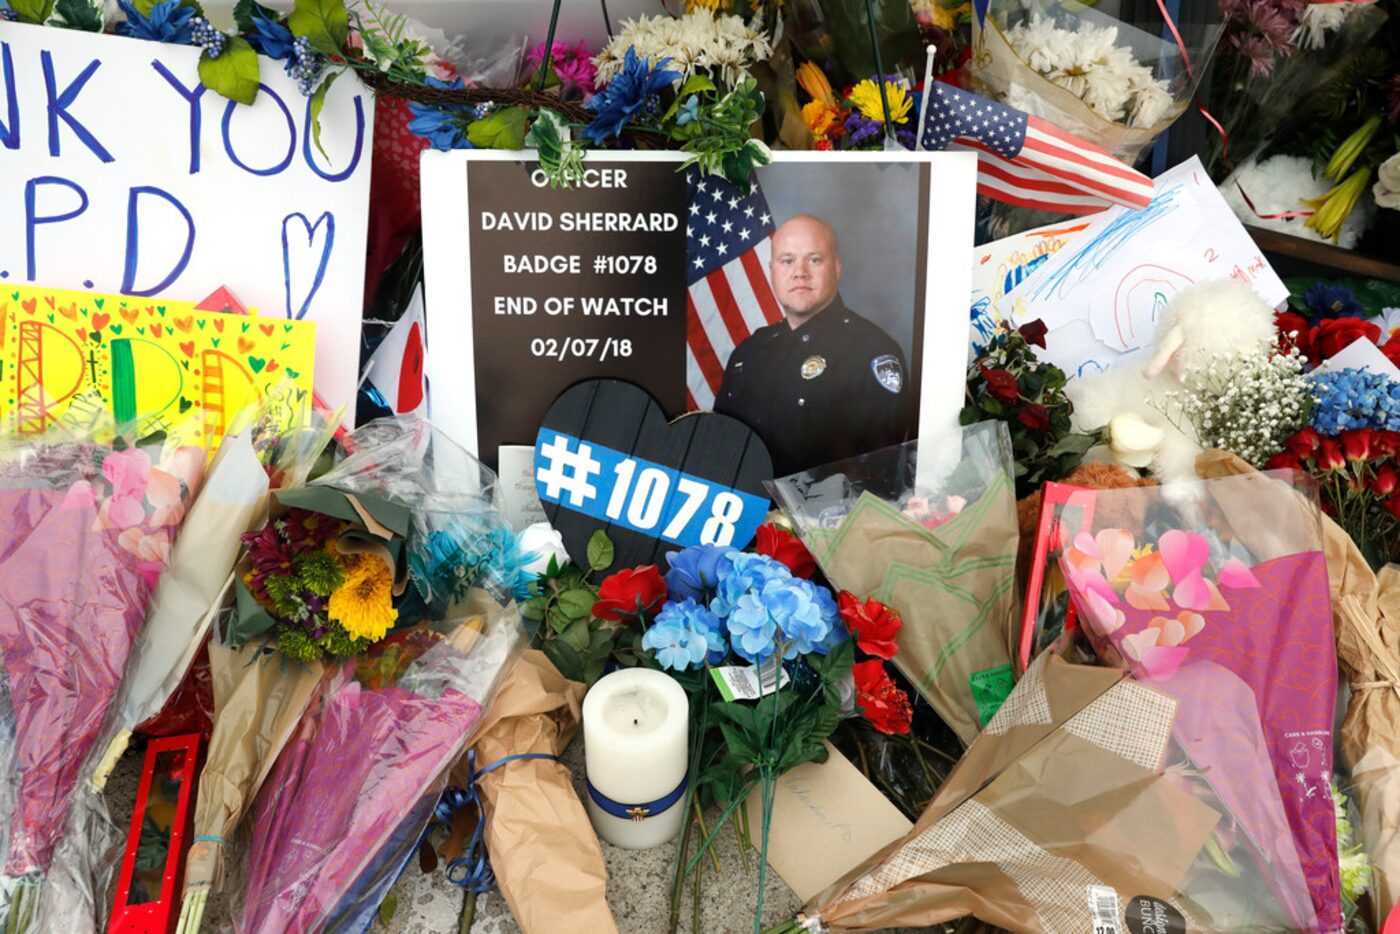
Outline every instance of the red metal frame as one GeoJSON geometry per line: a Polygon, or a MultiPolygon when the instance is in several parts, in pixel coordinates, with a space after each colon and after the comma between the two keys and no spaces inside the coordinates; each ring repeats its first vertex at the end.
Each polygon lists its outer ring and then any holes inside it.
{"type": "MultiPolygon", "coordinates": [[[[1018,656],[1019,670],[1024,671],[1030,664],[1036,625],[1042,600],[1046,565],[1053,545],[1058,549],[1059,541],[1052,541],[1058,510],[1071,506],[1083,509],[1082,529],[1091,527],[1097,494],[1097,490],[1068,484],[1049,482],[1044,485],[1035,542],[1030,564],[1028,584],[1024,604],[1018,656]]],[[[1074,608],[1071,604],[1067,609],[1066,632],[1072,632],[1076,623],[1074,608]]]]}
{"type": "Polygon", "coordinates": [[[141,778],[118,882],[115,903],[107,934],[172,934],[179,919],[183,872],[194,813],[194,803],[202,738],[198,733],[152,739],[147,745],[141,778]],[[135,869],[135,863],[150,793],[154,782],[157,757],[163,753],[182,751],[186,754],[179,768],[180,790],[172,825],[159,900],[130,906],[127,899],[135,869]]]}

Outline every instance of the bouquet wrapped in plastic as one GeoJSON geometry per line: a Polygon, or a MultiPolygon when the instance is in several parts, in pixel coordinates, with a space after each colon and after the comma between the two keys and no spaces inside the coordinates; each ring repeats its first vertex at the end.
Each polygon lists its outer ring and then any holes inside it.
{"type": "Polygon", "coordinates": [[[1169,680],[1188,666],[1208,662],[1234,673],[1251,691],[1267,745],[1272,771],[1322,931],[1338,928],[1342,914],[1331,775],[1337,667],[1328,579],[1315,487],[1306,475],[1281,470],[1154,487],[1094,491],[1057,516],[1062,549],[1059,564],[1084,630],[1104,662],[1127,668],[1150,685],[1169,680]]]}
{"type": "Polygon", "coordinates": [[[0,451],[0,522],[7,531],[0,549],[0,646],[11,707],[9,725],[14,734],[3,750],[5,813],[0,910],[9,931],[41,926],[39,893],[74,799],[82,765],[97,739],[153,593],[204,472],[206,452],[199,448],[130,443],[121,438],[111,444],[14,441],[0,451]]]}
{"type": "Polygon", "coordinates": [[[1267,750],[1249,691],[1233,673],[1209,662],[1198,663],[1161,682],[1150,683],[1118,670],[1072,665],[1047,652],[1034,662],[907,836],[885,848],[814,899],[787,931],[851,931],[942,923],[968,915],[997,926],[1023,932],[1134,931],[1316,931],[1299,863],[1287,844],[1287,819],[1276,787],[1250,783],[1268,772],[1267,750]]]}
{"type": "Polygon", "coordinates": [[[265,785],[252,819],[247,879],[235,915],[239,932],[270,932],[357,929],[366,925],[422,834],[452,766],[464,750],[500,675],[522,646],[518,614],[513,608],[497,608],[461,621],[445,635],[425,626],[391,637],[364,658],[335,667],[326,677],[296,736],[280,756],[265,785]],[[405,814],[413,814],[416,826],[405,832],[405,814]]]}
{"type": "Polygon", "coordinates": [[[1220,23],[1175,21],[1164,17],[1167,7],[1138,6],[1139,18],[1123,19],[1118,1],[1085,6],[1071,0],[990,0],[985,19],[973,16],[972,84],[977,93],[1002,101],[1095,144],[1130,166],[1187,109],[1220,35],[1220,23]]]}
{"type": "Polygon", "coordinates": [[[903,619],[894,662],[965,744],[970,743],[1013,687],[1011,624],[1019,616],[1015,574],[1018,534],[1011,448],[1005,424],[994,420],[955,430],[951,434],[889,448],[771,482],[769,487],[779,505],[792,516],[801,537],[834,587],[892,606],[903,619]]]}

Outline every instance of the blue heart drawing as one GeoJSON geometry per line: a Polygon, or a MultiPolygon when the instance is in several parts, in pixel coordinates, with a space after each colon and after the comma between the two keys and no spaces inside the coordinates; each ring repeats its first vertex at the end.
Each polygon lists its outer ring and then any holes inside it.
{"type": "Polygon", "coordinates": [[[281,234],[287,318],[299,320],[305,316],[315,295],[323,282],[334,244],[335,220],[332,212],[326,211],[321,214],[314,224],[302,213],[294,212],[283,218],[281,234]],[[292,288],[293,278],[293,250],[297,255],[298,280],[303,279],[310,266],[303,264],[303,258],[314,259],[317,232],[324,223],[326,229],[315,271],[308,290],[299,304],[294,304],[292,288]],[[289,228],[294,220],[299,220],[305,234],[305,247],[301,242],[299,232],[295,239],[289,236],[289,228]]]}

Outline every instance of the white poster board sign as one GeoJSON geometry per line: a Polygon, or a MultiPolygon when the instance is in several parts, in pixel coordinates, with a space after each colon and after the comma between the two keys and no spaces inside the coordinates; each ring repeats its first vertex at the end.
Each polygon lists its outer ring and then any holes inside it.
{"type": "Polygon", "coordinates": [[[321,153],[310,137],[309,104],[278,61],[261,58],[261,88],[254,106],[237,105],[202,87],[197,76],[200,49],[65,29],[0,22],[0,289],[6,282],[198,301],[222,284],[260,315],[318,322],[315,387],[329,406],[353,403],[358,371],[373,120],[373,97],[356,78],[344,77],[334,84],[322,113],[321,153]]]}

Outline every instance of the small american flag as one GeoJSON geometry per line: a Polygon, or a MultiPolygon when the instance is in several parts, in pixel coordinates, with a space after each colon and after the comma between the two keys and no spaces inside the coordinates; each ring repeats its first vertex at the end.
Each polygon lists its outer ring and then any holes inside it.
{"type": "Polygon", "coordinates": [[[716,176],[703,176],[693,170],[687,173],[688,194],[687,235],[688,253],[687,364],[688,405],[692,409],[711,410],[730,355],[752,332],[782,319],[782,312],[773,293],[766,268],[771,254],[769,238],[776,227],[757,181],[751,181],[746,189],[736,187],[716,176]]]}
{"type": "Polygon", "coordinates": [[[961,148],[978,152],[978,193],[1015,205],[1074,214],[1094,213],[1114,204],[1139,209],[1149,206],[1154,192],[1152,181],[1099,148],[1032,115],[938,81],[928,81],[920,143],[923,149],[961,148]]]}

